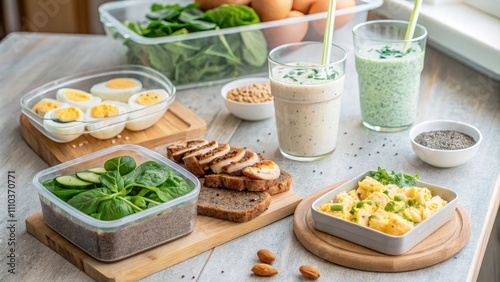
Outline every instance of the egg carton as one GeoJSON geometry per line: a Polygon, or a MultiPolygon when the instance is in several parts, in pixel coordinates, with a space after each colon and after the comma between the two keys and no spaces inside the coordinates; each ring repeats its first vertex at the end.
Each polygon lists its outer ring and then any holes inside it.
{"type": "Polygon", "coordinates": [[[107,139],[115,137],[125,129],[132,131],[138,131],[146,129],[152,126],[163,116],[175,99],[175,87],[167,77],[155,70],[148,67],[135,65],[123,65],[69,76],[48,83],[30,91],[21,100],[21,109],[33,126],[48,138],[59,143],[64,143],[72,141],[84,134],[89,134],[96,139],[107,139]]]}

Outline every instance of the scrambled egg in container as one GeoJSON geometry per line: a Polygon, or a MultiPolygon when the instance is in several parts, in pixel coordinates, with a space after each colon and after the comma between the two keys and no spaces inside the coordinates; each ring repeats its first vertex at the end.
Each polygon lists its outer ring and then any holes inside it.
{"type": "Polygon", "coordinates": [[[392,184],[384,185],[367,175],[362,181],[358,182],[358,188],[347,192],[340,192],[335,199],[328,203],[319,206],[318,210],[336,217],[361,225],[378,230],[387,234],[399,236],[405,234],[413,228],[419,223],[429,217],[447,204],[447,202],[437,195],[433,197],[431,192],[428,188],[420,187],[406,187],[400,188],[396,185],[392,184]]]}

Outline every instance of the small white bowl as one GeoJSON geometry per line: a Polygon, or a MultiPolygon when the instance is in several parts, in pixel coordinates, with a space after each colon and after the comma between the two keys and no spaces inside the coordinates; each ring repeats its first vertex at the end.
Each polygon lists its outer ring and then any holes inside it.
{"type": "Polygon", "coordinates": [[[454,167],[463,164],[473,158],[476,154],[482,141],[482,134],[476,127],[462,122],[449,120],[432,120],[420,123],[412,127],[409,133],[409,137],[411,141],[412,148],[418,157],[423,161],[435,167],[445,168],[454,167]],[[472,146],[464,149],[454,150],[448,150],[432,149],[419,144],[415,142],[415,138],[420,134],[426,132],[435,131],[437,130],[452,130],[464,133],[472,137],[476,143],[472,146]]]}
{"type": "Polygon", "coordinates": [[[274,105],[273,101],[266,102],[260,103],[244,103],[231,100],[227,99],[227,93],[231,90],[240,87],[256,83],[270,83],[269,78],[257,77],[252,77],[250,78],[236,79],[224,85],[221,90],[221,94],[224,100],[224,103],[228,110],[235,116],[239,118],[244,120],[255,121],[262,120],[274,117],[274,105]]]}

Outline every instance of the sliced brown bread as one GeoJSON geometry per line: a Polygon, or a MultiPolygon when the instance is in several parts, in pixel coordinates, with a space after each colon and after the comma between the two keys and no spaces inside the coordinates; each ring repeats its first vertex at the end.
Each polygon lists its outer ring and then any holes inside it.
{"type": "Polygon", "coordinates": [[[266,192],[270,194],[270,195],[274,195],[285,192],[290,190],[292,181],[292,175],[285,171],[281,170],[281,173],[275,185],[271,186],[266,192]]]}
{"type": "Polygon", "coordinates": [[[240,191],[244,190],[255,191],[264,191],[268,189],[272,186],[276,184],[277,179],[269,180],[259,180],[250,178],[246,176],[236,176],[225,174],[213,174],[209,175],[205,175],[205,186],[209,187],[218,188],[225,188],[240,191]]]}
{"type": "Polygon", "coordinates": [[[204,169],[200,166],[198,161],[196,157],[194,156],[190,156],[192,157],[183,158],[183,163],[186,169],[197,177],[202,177],[205,173],[204,169]]]}
{"type": "Polygon", "coordinates": [[[224,220],[236,222],[246,222],[251,220],[265,212],[269,208],[272,199],[270,194],[265,192],[242,191],[238,191],[221,188],[210,188],[202,185],[199,196],[197,210],[199,215],[207,216],[224,220]]]}
{"type": "Polygon", "coordinates": [[[290,190],[291,185],[292,177],[288,172],[281,170],[281,173],[278,179],[270,180],[259,180],[250,178],[246,176],[235,176],[224,174],[219,174],[205,175],[204,180],[204,186],[208,187],[217,188],[224,188],[239,191],[247,190],[250,191],[255,191],[259,192],[264,191],[268,192],[271,195],[273,195],[290,190]]]}

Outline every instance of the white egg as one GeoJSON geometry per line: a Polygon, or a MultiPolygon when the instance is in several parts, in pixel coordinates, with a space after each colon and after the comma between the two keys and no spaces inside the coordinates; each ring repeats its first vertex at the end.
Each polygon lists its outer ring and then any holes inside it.
{"type": "Polygon", "coordinates": [[[36,103],[34,107],[32,108],[33,112],[42,117],[44,117],[47,112],[53,109],[69,105],[66,103],[60,102],[54,99],[48,98],[43,98],[43,99],[36,103]]]}
{"type": "Polygon", "coordinates": [[[67,103],[72,106],[79,108],[83,111],[85,111],[90,107],[102,101],[101,98],[93,96],[92,94],[77,89],[67,88],[61,88],[56,92],[56,97],[58,101],[67,103]]]}
{"type": "Polygon", "coordinates": [[[162,89],[153,89],[137,93],[130,97],[128,101],[131,110],[129,120],[126,126],[128,130],[136,131],[143,130],[152,126],[165,114],[170,104],[168,93],[162,89]]]}
{"type": "Polygon", "coordinates": [[[85,119],[87,122],[87,130],[89,130],[91,136],[98,139],[108,139],[117,136],[125,128],[128,117],[128,106],[123,103],[112,101],[104,101],[87,109],[85,115],[85,119]]]}
{"type": "Polygon", "coordinates": [[[69,142],[81,136],[85,129],[84,120],[84,112],[80,109],[76,107],[72,106],[64,106],[49,111],[45,114],[43,122],[44,129],[48,132],[47,133],[51,138],[53,140],[60,143],[69,142]]]}
{"type": "Polygon", "coordinates": [[[93,86],[90,90],[91,93],[105,100],[110,100],[123,102],[127,102],[130,96],[142,90],[142,84],[139,80],[131,78],[116,78],[105,82],[99,83],[93,86]]]}

